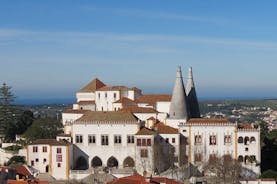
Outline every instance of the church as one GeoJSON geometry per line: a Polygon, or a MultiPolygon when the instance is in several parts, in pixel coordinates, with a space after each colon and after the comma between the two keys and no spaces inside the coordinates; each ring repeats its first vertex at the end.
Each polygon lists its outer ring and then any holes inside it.
{"type": "Polygon", "coordinates": [[[213,157],[228,155],[240,162],[242,166],[259,175],[261,158],[260,149],[260,129],[249,124],[240,124],[232,123],[225,119],[211,119],[201,118],[192,69],[189,67],[186,85],[184,84],[181,67],[178,67],[172,95],[162,94],[143,94],[141,89],[136,87],[118,86],[110,86],[96,78],[90,82],[76,93],[77,100],[72,109],[68,109],[62,113],[62,121],[64,128],[64,134],[58,136],[56,141],[38,141],[28,145],[28,163],[42,172],[52,173],[60,179],[68,179],[81,177],[76,174],[79,170],[93,172],[107,167],[111,173],[118,172],[135,171],[141,174],[154,175],[165,171],[172,167],[180,167],[192,165],[202,172],[205,164],[213,157]],[[40,152],[51,150],[52,157],[38,159],[40,152]],[[55,149],[66,150],[58,154],[61,156],[53,156],[52,149],[55,145],[55,149]],[[62,174],[57,175],[58,167],[63,167],[62,174]],[[61,144],[62,140],[67,140],[67,144],[61,144]],[[59,164],[56,159],[66,163],[59,164]]]}

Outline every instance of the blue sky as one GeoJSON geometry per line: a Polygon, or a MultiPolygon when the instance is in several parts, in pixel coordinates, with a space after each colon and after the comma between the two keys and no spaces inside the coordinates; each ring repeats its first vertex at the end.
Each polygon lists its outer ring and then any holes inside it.
{"type": "Polygon", "coordinates": [[[176,70],[178,65],[182,65],[184,78],[186,77],[188,67],[192,65],[198,96],[202,98],[211,97],[215,98],[232,97],[241,97],[250,98],[254,97],[267,98],[277,97],[277,23],[277,2],[272,0],[262,1],[244,0],[232,1],[212,0],[200,1],[169,1],[163,0],[117,1],[82,1],[58,0],[39,1],[35,0],[23,1],[0,1],[0,83],[4,82],[13,87],[13,91],[19,99],[42,98],[74,98],[74,93],[96,76],[109,85],[119,85],[136,86],[140,88],[146,93],[171,93],[175,79],[176,70]]]}

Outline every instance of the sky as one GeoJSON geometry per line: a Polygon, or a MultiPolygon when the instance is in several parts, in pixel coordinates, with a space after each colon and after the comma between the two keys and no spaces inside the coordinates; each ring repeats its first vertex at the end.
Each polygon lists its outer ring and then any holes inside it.
{"type": "Polygon", "coordinates": [[[35,0],[21,1],[23,0],[0,1],[0,83],[4,82],[11,86],[14,94],[20,99],[56,99],[75,98],[75,92],[96,77],[108,85],[122,85],[139,87],[145,93],[172,93],[177,67],[182,66],[184,81],[186,81],[188,67],[192,66],[198,98],[277,98],[277,10],[277,2],[273,0],[262,1],[248,0],[223,1],[219,0],[192,1],[186,0],[142,0],[138,1],[128,0],[98,0],[82,0],[78,1],[68,0],[55,0],[39,1],[35,0]]]}

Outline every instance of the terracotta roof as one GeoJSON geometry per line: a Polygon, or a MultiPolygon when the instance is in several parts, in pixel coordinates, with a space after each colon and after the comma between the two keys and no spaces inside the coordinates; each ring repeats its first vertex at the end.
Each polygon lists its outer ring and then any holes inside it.
{"type": "Polygon", "coordinates": [[[80,101],[76,103],[79,105],[94,105],[95,103],[95,101],[80,101]]]}
{"type": "Polygon", "coordinates": [[[152,108],[139,107],[135,106],[128,106],[130,107],[125,107],[119,110],[120,111],[126,112],[139,113],[157,113],[159,112],[152,108]]]}
{"type": "Polygon", "coordinates": [[[171,95],[165,94],[148,94],[146,95],[142,95],[138,97],[137,102],[138,103],[146,103],[152,105],[153,105],[157,102],[159,101],[166,102],[170,102],[171,100],[171,95]]]}
{"type": "Polygon", "coordinates": [[[98,111],[92,111],[85,113],[82,117],[76,120],[76,122],[81,122],[79,123],[86,122],[124,122],[137,123],[137,119],[133,114],[129,112],[111,111],[106,112],[98,111]]]}
{"type": "Polygon", "coordinates": [[[151,120],[156,121],[156,117],[155,119],[152,115],[151,117],[146,120],[151,120]]]}
{"type": "Polygon", "coordinates": [[[131,105],[137,105],[136,102],[128,98],[124,97],[121,98],[115,102],[114,103],[130,104],[131,105]]]}
{"type": "Polygon", "coordinates": [[[183,184],[180,182],[178,182],[174,180],[163,177],[154,177],[148,178],[150,177],[144,177],[140,175],[132,175],[134,176],[129,176],[115,179],[107,183],[108,184],[151,184],[155,183],[158,184],[162,183],[169,184],[183,184]]]}
{"type": "Polygon", "coordinates": [[[201,123],[210,124],[233,124],[226,119],[214,118],[209,119],[211,118],[191,118],[191,120],[190,118],[186,124],[203,124],[201,123]]]}
{"type": "Polygon", "coordinates": [[[157,123],[153,126],[156,128],[157,128],[157,132],[160,134],[179,134],[179,133],[178,129],[174,128],[170,126],[168,126],[161,122],[157,123]]]}
{"type": "Polygon", "coordinates": [[[252,127],[252,125],[248,123],[239,123],[238,125],[238,129],[254,129],[256,128],[252,127]]]}
{"type": "Polygon", "coordinates": [[[100,88],[104,87],[105,86],[106,86],[104,83],[97,78],[96,78],[93,80],[77,92],[94,92],[100,88]]]}
{"type": "Polygon", "coordinates": [[[32,175],[26,167],[22,165],[23,166],[18,166],[14,167],[14,168],[18,174],[26,176],[28,176],[32,175]]]}
{"type": "Polygon", "coordinates": [[[72,113],[79,114],[83,114],[89,111],[90,110],[86,110],[72,109],[68,109],[62,112],[65,113],[72,113]]]}
{"type": "Polygon", "coordinates": [[[37,145],[41,144],[46,145],[54,145],[55,147],[55,145],[59,146],[57,145],[64,146],[70,144],[70,143],[63,141],[58,141],[55,139],[38,139],[29,144],[30,145],[37,145]]]}
{"type": "Polygon", "coordinates": [[[140,129],[136,134],[137,135],[155,135],[156,134],[155,130],[146,128],[147,127],[144,127],[140,129]]]}

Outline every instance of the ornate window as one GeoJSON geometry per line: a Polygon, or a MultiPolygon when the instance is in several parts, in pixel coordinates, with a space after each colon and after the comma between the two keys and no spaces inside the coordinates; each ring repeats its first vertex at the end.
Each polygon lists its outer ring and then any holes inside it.
{"type": "Polygon", "coordinates": [[[197,145],[198,144],[202,144],[202,139],[201,135],[196,135],[195,138],[195,144],[197,145]]]}
{"type": "Polygon", "coordinates": [[[211,135],[210,138],[210,145],[216,145],[216,136],[215,135],[211,135]]]}
{"type": "Polygon", "coordinates": [[[83,143],[83,136],[81,135],[76,135],[75,138],[75,142],[78,143],[83,143]]]}
{"type": "Polygon", "coordinates": [[[88,142],[89,144],[96,143],[96,136],[94,135],[88,135],[88,142]]]}
{"type": "Polygon", "coordinates": [[[128,144],[133,143],[134,143],[134,136],[132,135],[127,135],[127,142],[128,144]]]}
{"type": "Polygon", "coordinates": [[[101,135],[101,145],[108,145],[109,143],[108,135],[101,135]]]}
{"type": "Polygon", "coordinates": [[[141,149],[141,157],[143,158],[147,158],[148,156],[148,150],[146,149],[141,149]]]}
{"type": "Polygon", "coordinates": [[[224,144],[228,144],[229,143],[230,145],[231,141],[231,135],[225,135],[224,138],[224,144]]]}
{"type": "Polygon", "coordinates": [[[115,135],[114,138],[114,143],[117,144],[121,144],[121,135],[115,135]]]}

